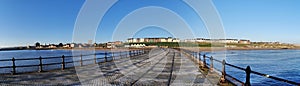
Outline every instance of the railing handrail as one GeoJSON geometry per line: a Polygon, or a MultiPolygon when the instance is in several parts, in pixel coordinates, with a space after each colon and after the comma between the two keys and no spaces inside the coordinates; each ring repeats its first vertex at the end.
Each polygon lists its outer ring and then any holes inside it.
{"type": "MultiPolygon", "coordinates": [[[[269,78],[275,80],[280,81],[291,84],[296,85],[300,85],[300,83],[299,83],[292,81],[277,77],[268,75],[268,74],[261,73],[256,71],[251,70],[250,67],[249,65],[249,68],[250,70],[247,70],[247,68],[240,67],[229,63],[225,62],[225,65],[227,65],[234,68],[245,71],[246,73],[246,71],[250,73],[256,74],[257,75],[265,77],[265,78],[269,78]]],[[[182,50],[189,53],[189,54],[193,53],[191,54],[195,53],[199,53],[200,52],[194,52],[190,50],[182,49],[180,50],[182,50]]],[[[242,82],[241,81],[234,77],[230,75],[226,74],[226,76],[228,76],[232,78],[237,80],[238,82],[242,82]]],[[[213,58],[213,62],[214,61],[221,63],[223,62],[219,60],[213,58]]],[[[206,56],[204,53],[203,56],[205,56],[205,57],[210,59],[212,57],[206,56]]],[[[250,81],[248,81],[249,83],[250,85],[250,81]]],[[[246,84],[246,83],[242,83],[245,84],[246,84]]],[[[200,55],[202,54],[198,54],[200,55]]],[[[224,71],[226,71],[225,69],[224,71]]],[[[245,81],[247,82],[247,80],[245,81]]],[[[250,79],[250,76],[249,77],[250,79]]]]}
{"type": "MultiPolygon", "coordinates": [[[[35,60],[40,58],[15,58],[15,60],[35,60]]],[[[88,56],[96,54],[97,55],[103,55],[106,53],[104,52],[100,52],[102,53],[97,53],[87,54],[81,55],[83,56],[88,56]]],[[[44,57],[41,59],[48,59],[57,58],[61,58],[61,56],[47,56],[49,57],[44,57]]],[[[0,63],[2,61],[10,61],[13,59],[0,59],[0,63]]],[[[67,57],[79,57],[80,55],[71,55],[69,56],[64,56],[67,57]]],[[[119,51],[109,51],[111,52],[106,52],[110,54],[113,52],[121,52],[119,51]]],[[[127,52],[129,51],[121,51],[122,53],[127,52]]]]}
{"type": "MultiPolygon", "coordinates": [[[[129,54],[129,57],[133,56],[140,55],[143,53],[145,53],[145,49],[139,49],[141,50],[137,50],[121,51],[108,51],[97,53],[88,54],[84,54],[65,56],[64,55],[60,56],[56,56],[42,57],[40,56],[36,58],[14,58],[14,57],[11,59],[4,59],[0,60],[0,62],[3,61],[1,62],[6,61],[4,62],[12,61],[13,64],[9,66],[0,66],[0,69],[7,68],[12,68],[12,74],[16,74],[16,68],[25,67],[34,67],[39,66],[39,72],[42,72],[43,70],[43,66],[46,65],[57,65],[61,64],[62,65],[62,69],[65,69],[65,64],[69,63],[80,62],[81,64],[80,66],[84,65],[81,63],[85,62],[95,60],[95,64],[97,63],[96,61],[100,59],[105,59],[105,63],[107,60],[108,59],[110,59],[110,60],[108,61],[114,60],[115,57],[121,57],[126,55],[127,58],[129,54]],[[23,60],[29,60],[38,61],[40,62],[35,64],[21,65],[16,65],[16,61],[25,61],[23,60]],[[49,59],[59,59],[57,58],[62,58],[62,61],[46,63],[43,63],[42,60],[49,59]],[[65,61],[66,58],[80,58],[80,60],[79,60],[73,61],[75,60],[69,61],[65,61]],[[94,58],[83,59],[82,57],[85,56],[92,56],[90,55],[94,55],[94,58]],[[95,57],[98,55],[106,55],[102,58],[99,58],[95,57]],[[111,54],[118,54],[118,56],[114,55],[111,54]],[[130,52],[133,51],[135,52],[130,52]],[[132,55],[133,54],[135,55],[132,55]],[[110,58],[113,58],[111,59],[110,58]]],[[[19,73],[23,73],[25,72],[21,72],[19,73]]],[[[76,66],[74,65],[75,66],[70,66],[72,67],[76,66]]],[[[53,68],[56,69],[58,68],[53,68]]],[[[33,72],[35,71],[30,71],[33,72]]],[[[51,70],[53,70],[52,68],[51,70]]]]}

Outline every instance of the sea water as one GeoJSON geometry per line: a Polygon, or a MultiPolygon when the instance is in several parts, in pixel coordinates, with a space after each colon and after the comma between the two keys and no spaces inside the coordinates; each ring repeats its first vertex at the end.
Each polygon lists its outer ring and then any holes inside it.
{"type": "MultiPolygon", "coordinates": [[[[225,52],[225,57],[218,57],[219,56],[223,56],[216,53],[210,52],[206,55],[213,56],[217,56],[214,58],[219,58],[219,60],[224,59],[224,58],[227,63],[235,65],[240,67],[245,68],[250,65],[252,71],[254,71],[266,74],[277,77],[296,82],[300,83],[300,50],[228,50],[226,51],[225,52]]],[[[254,85],[281,85],[279,86],[291,85],[286,83],[278,81],[251,73],[251,84],[254,85]]],[[[228,66],[226,66],[226,73],[238,79],[243,82],[245,82],[246,78],[245,79],[246,76],[245,71],[241,70],[228,66]]],[[[221,65],[219,63],[216,67],[217,69],[221,69],[221,65]]]]}

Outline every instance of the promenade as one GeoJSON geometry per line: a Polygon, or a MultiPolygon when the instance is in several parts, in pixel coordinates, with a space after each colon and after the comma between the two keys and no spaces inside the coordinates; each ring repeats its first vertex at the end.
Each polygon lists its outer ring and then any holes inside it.
{"type": "Polygon", "coordinates": [[[199,71],[198,63],[196,63],[187,56],[179,51],[172,49],[166,49],[156,48],[147,53],[137,56],[127,58],[117,59],[109,62],[94,64],[61,70],[55,70],[46,72],[36,73],[31,73],[12,75],[1,75],[0,80],[0,85],[97,85],[106,86],[110,85],[133,86],[171,86],[199,86],[216,85],[215,81],[213,82],[205,77],[207,76],[203,74],[199,71]]]}

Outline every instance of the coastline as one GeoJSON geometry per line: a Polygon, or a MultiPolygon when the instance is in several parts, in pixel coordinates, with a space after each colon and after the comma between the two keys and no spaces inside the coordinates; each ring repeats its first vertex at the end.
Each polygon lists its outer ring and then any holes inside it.
{"type": "Polygon", "coordinates": [[[208,52],[213,51],[219,51],[234,50],[241,50],[239,51],[246,50],[300,50],[300,48],[290,48],[286,49],[280,48],[248,48],[240,47],[230,48],[226,47],[228,48],[224,47],[200,47],[196,48],[186,47],[181,47],[182,49],[186,49],[194,51],[204,51],[208,52]]]}
{"type": "MultiPolygon", "coordinates": [[[[248,48],[238,47],[234,48],[218,47],[196,47],[198,48],[190,47],[180,47],[183,49],[187,49],[197,51],[217,51],[232,50],[300,50],[300,48],[291,48],[287,49],[279,48],[248,48]]],[[[73,49],[69,48],[71,49],[55,49],[58,50],[110,50],[114,51],[127,50],[137,50],[142,48],[91,48],[93,49],[87,48],[81,48],[73,49]]],[[[143,48],[146,49],[152,49],[150,48],[143,48]]]]}
{"type": "MultiPolygon", "coordinates": [[[[181,47],[179,48],[186,49],[187,49],[195,51],[216,51],[233,50],[300,50],[300,47],[292,48],[286,48],[288,49],[282,48],[253,48],[237,47],[232,48],[226,47],[181,47]]],[[[15,49],[0,49],[0,51],[4,51],[21,50],[102,50],[106,51],[105,50],[115,51],[132,50],[137,50],[142,48],[55,48],[35,49],[31,48],[27,49],[21,48],[22,49],[18,48],[13,48],[15,49]]],[[[143,48],[146,49],[152,49],[150,48],[143,48]]]]}

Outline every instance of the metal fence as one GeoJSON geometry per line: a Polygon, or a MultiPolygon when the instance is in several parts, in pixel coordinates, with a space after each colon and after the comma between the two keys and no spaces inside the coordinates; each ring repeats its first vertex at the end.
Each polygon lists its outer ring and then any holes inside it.
{"type": "Polygon", "coordinates": [[[284,82],[292,85],[296,85],[300,86],[300,83],[299,83],[292,81],[284,79],[278,77],[272,76],[268,74],[262,73],[255,71],[251,70],[251,68],[252,67],[248,66],[245,68],[241,67],[228,63],[224,60],[220,61],[222,60],[213,59],[215,58],[212,56],[208,56],[199,52],[189,51],[191,50],[180,49],[186,53],[188,53],[191,57],[195,58],[200,61],[202,61],[202,67],[206,67],[209,68],[210,71],[212,71],[216,70],[222,73],[222,75],[220,79],[220,83],[225,82],[227,80],[231,82],[233,82],[229,80],[232,80],[239,83],[244,86],[251,86],[250,77],[251,73],[252,74],[258,75],[263,77],[272,79],[278,81],[284,82]],[[239,80],[231,75],[226,74],[226,66],[228,66],[245,72],[246,78],[244,82],[240,80],[239,80]],[[223,69],[219,70],[215,68],[214,67],[214,62],[217,62],[222,64],[222,68],[223,69]],[[205,61],[209,61],[210,62],[209,64],[205,61]]]}
{"type": "MultiPolygon", "coordinates": [[[[136,56],[145,53],[145,52],[144,48],[143,50],[139,50],[121,51],[106,51],[102,53],[85,54],[68,56],[63,55],[61,56],[47,57],[43,57],[41,56],[37,58],[16,58],[12,57],[12,59],[1,59],[0,62],[12,63],[10,64],[12,65],[6,66],[0,65],[0,69],[7,71],[10,71],[10,74],[14,74],[32,72],[40,72],[59,69],[64,70],[64,69],[76,66],[80,66],[92,64],[95,64],[103,62],[113,61],[113,60],[122,58],[136,56]],[[34,62],[33,64],[27,65],[17,65],[18,62],[25,62],[28,61],[34,62]],[[29,67],[34,67],[38,68],[38,70],[34,70],[34,68],[29,69],[29,71],[25,71],[25,72],[21,70],[16,70],[18,69],[27,68],[29,67]],[[90,57],[94,57],[92,58],[84,58],[88,56],[90,57]],[[74,65],[74,63],[79,63],[79,65],[74,65]],[[53,68],[49,68],[48,66],[54,66],[53,68]],[[98,56],[104,56],[102,57],[96,57],[98,56]],[[73,59],[76,58],[75,60],[73,59]],[[52,63],[51,61],[52,59],[52,63]]],[[[3,74],[8,74],[6,73],[0,73],[3,74]]]]}

